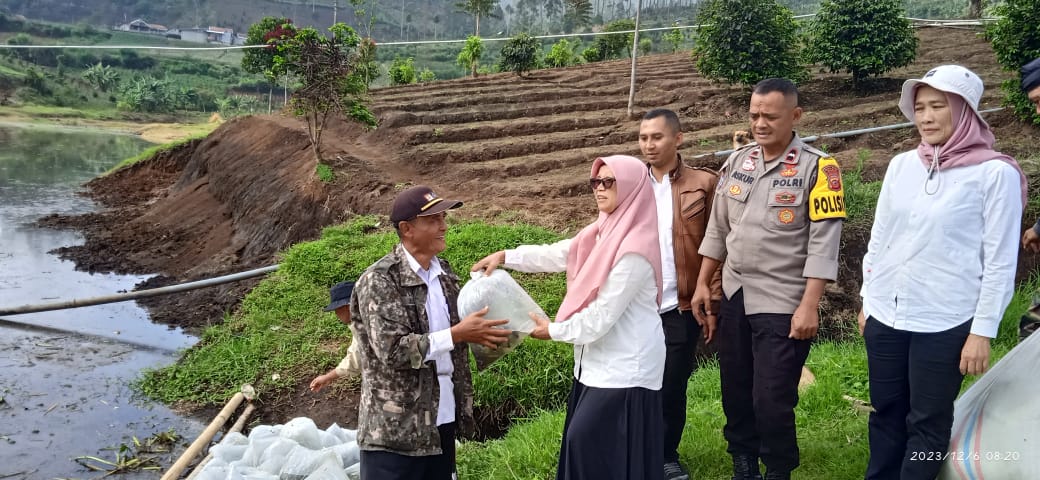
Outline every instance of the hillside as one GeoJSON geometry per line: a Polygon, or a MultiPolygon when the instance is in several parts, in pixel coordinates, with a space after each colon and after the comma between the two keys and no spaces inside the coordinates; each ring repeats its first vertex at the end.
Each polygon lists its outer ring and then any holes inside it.
{"type": "MultiPolygon", "coordinates": [[[[592,220],[595,208],[586,196],[589,162],[599,154],[638,154],[637,120],[625,119],[629,65],[621,61],[585,66],[537,71],[524,78],[501,74],[372,91],[372,108],[380,119],[380,128],[366,133],[354,125],[335,124],[325,136],[327,161],[335,170],[335,180],[327,185],[317,180],[303,125],[295,118],[280,116],[247,117],[226,123],[210,136],[88,185],[96,197],[111,209],[82,218],[49,218],[48,223],[86,228],[87,244],[63,252],[88,270],[162,273],[169,277],[156,283],[271,263],[276,253],[294,243],[316,237],[322,227],[360,213],[386,214],[395,192],[409,184],[430,183],[443,195],[463,199],[467,205],[457,215],[496,221],[522,220],[567,233],[592,220]]],[[[916,63],[874,83],[872,92],[854,93],[845,77],[820,74],[801,88],[805,113],[799,132],[804,136],[905,122],[895,105],[902,78],[919,75],[936,64],[954,61],[975,69],[987,83],[982,108],[1000,106],[998,85],[1006,76],[995,63],[990,46],[970,30],[921,29],[921,49],[916,63]]],[[[732,130],[745,128],[746,90],[714,84],[698,76],[687,55],[655,55],[640,59],[636,112],[664,106],[680,113],[686,134],[681,152],[690,164],[715,167],[720,159],[706,153],[728,148],[732,130]]],[[[886,161],[896,152],[912,148],[917,138],[912,130],[904,129],[843,139],[822,139],[816,145],[833,153],[848,172],[862,167],[864,181],[880,180],[886,161]]],[[[847,225],[841,279],[829,295],[831,310],[838,315],[853,302],[869,225],[847,225]]],[[[1001,111],[988,117],[996,132],[999,148],[1022,159],[1038,157],[1034,130],[1001,111]]],[[[178,297],[182,305],[195,305],[188,316],[179,309],[157,318],[191,327],[210,324],[235,304],[236,293],[220,292],[219,297],[178,297]]]]}

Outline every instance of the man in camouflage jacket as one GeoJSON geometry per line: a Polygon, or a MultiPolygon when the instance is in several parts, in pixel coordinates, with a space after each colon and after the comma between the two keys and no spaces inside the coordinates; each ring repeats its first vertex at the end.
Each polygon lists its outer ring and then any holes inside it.
{"type": "Polygon", "coordinates": [[[508,338],[509,330],[491,328],[507,321],[483,319],[486,309],[460,320],[457,307],[459,280],[448,263],[436,257],[446,246],[444,242],[446,210],[461,206],[461,202],[444,200],[427,187],[419,186],[403,191],[395,200],[390,218],[401,240],[390,253],[366,269],[356,283],[350,306],[361,356],[362,376],[358,439],[361,455],[361,479],[366,480],[427,479],[445,480],[453,478],[456,433],[469,434],[474,426],[472,411],[473,392],[467,341],[493,347],[508,338]]]}

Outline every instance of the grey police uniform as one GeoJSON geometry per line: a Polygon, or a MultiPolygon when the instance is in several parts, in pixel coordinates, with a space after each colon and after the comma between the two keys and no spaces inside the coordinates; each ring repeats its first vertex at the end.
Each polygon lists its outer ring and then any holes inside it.
{"type": "Polygon", "coordinates": [[[799,459],[793,410],[798,401],[797,384],[812,341],[788,338],[792,317],[805,291],[807,278],[836,279],[838,268],[838,250],[845,209],[840,169],[836,161],[823,152],[804,144],[796,134],[780,158],[767,162],[757,144],[736,151],[725,161],[705,236],[698,253],[723,262],[723,300],[719,317],[718,337],[723,406],[728,421],[723,430],[732,455],[760,457],[769,471],[789,472],[798,466],[799,459]]]}
{"type": "Polygon", "coordinates": [[[711,216],[699,254],[723,261],[723,291],[730,298],[740,289],[744,289],[746,313],[794,313],[804,292],[806,278],[837,279],[838,251],[845,209],[840,176],[836,163],[826,153],[806,145],[796,136],[778,161],[765,163],[759,147],[752,145],[733,153],[723,166],[711,216]],[[828,181],[827,191],[833,194],[809,198],[820,181],[828,181]],[[836,168],[832,171],[827,164],[824,179],[819,179],[820,159],[826,159],[836,168]]]}

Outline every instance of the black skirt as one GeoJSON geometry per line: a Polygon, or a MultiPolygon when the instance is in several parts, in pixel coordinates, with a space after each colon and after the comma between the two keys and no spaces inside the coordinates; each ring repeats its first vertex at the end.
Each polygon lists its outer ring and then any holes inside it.
{"type": "Polygon", "coordinates": [[[663,476],[663,418],[660,392],[643,388],[599,388],[586,386],[574,380],[568,403],[556,480],[661,480],[663,476]]]}

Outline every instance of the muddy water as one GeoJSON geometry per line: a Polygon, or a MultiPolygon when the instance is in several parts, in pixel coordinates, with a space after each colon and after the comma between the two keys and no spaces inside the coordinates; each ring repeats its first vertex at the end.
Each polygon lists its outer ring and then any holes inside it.
{"type": "MultiPolygon", "coordinates": [[[[199,421],[180,417],[163,406],[135,397],[128,386],[143,368],[153,368],[174,362],[176,351],[191,345],[195,339],[179,331],[151,323],[146,312],[133,303],[120,303],[75,309],[4,317],[0,325],[0,479],[97,478],[106,473],[92,471],[73,459],[86,455],[115,462],[119,446],[171,429],[191,441],[203,428],[199,421]]],[[[76,233],[32,227],[36,218],[53,213],[84,213],[93,208],[91,201],[77,194],[82,183],[107,170],[120,160],[144,150],[148,144],[132,136],[86,131],[0,126],[0,308],[109,294],[131,289],[145,277],[83,273],[48,252],[54,248],[82,243],[76,233]]],[[[115,478],[158,478],[152,471],[120,475],[115,478]]],[[[154,454],[168,467],[170,454],[154,454]]],[[[96,466],[111,468],[103,463],[87,461],[96,466]]]]}

